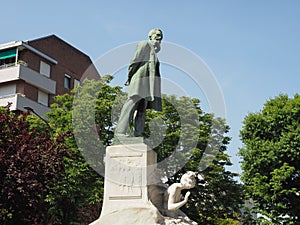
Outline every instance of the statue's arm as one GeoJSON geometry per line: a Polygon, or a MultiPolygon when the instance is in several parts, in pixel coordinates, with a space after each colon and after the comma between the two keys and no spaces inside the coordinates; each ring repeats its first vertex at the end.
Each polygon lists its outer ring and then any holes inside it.
{"type": "Polygon", "coordinates": [[[190,195],[190,192],[187,192],[185,196],[184,200],[180,201],[181,202],[176,202],[175,195],[175,190],[172,194],[172,192],[169,193],[168,204],[168,210],[177,210],[187,203],[189,195],[190,195]]]}
{"type": "Polygon", "coordinates": [[[130,82],[132,77],[137,71],[141,65],[145,63],[145,49],[147,45],[147,42],[139,42],[136,49],[135,53],[130,63],[128,70],[128,79],[126,83],[126,85],[129,85],[130,82]]]}

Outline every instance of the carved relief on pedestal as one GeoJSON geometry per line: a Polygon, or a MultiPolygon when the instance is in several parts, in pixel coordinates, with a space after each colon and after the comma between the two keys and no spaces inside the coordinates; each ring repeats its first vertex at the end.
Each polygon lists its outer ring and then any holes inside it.
{"type": "Polygon", "coordinates": [[[110,153],[110,163],[107,169],[110,171],[109,175],[107,178],[110,182],[110,195],[108,196],[109,200],[138,199],[142,198],[142,192],[141,188],[143,184],[142,179],[143,168],[141,167],[141,163],[143,154],[141,153],[116,154],[110,153]]]}

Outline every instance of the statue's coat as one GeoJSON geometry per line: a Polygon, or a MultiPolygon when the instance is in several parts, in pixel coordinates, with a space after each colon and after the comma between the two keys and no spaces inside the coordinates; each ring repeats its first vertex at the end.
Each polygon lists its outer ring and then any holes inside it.
{"type": "Polygon", "coordinates": [[[147,108],[151,108],[158,111],[162,111],[161,94],[161,82],[159,68],[159,62],[156,56],[154,48],[149,41],[143,41],[138,43],[137,48],[129,66],[128,71],[128,82],[130,83],[128,97],[138,96],[145,99],[148,103],[147,108]]]}

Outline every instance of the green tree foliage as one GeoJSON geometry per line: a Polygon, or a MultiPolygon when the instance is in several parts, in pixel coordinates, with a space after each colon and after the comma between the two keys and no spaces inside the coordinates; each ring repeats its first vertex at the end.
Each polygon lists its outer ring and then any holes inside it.
{"type": "Polygon", "coordinates": [[[69,154],[65,158],[65,172],[63,177],[57,184],[57,189],[61,191],[59,196],[52,196],[52,200],[58,203],[54,210],[57,215],[57,224],[69,224],[73,223],[86,224],[96,220],[99,216],[101,208],[103,192],[103,177],[98,174],[92,167],[94,162],[89,161],[87,158],[95,160],[95,169],[103,167],[103,155],[104,147],[110,144],[113,137],[112,125],[110,113],[116,94],[120,92],[120,87],[110,87],[107,83],[113,78],[109,75],[98,81],[85,80],[82,86],[71,92],[73,93],[55,97],[56,103],[51,105],[51,110],[47,115],[54,136],[61,134],[69,134],[65,139],[65,143],[69,150],[69,154]],[[96,133],[99,137],[93,139],[91,131],[96,133]],[[82,149],[82,146],[87,146],[88,149],[82,149]],[[101,139],[101,145],[98,143],[101,139]],[[87,153],[92,155],[86,155],[87,153]]]}
{"type": "Polygon", "coordinates": [[[51,195],[59,195],[56,189],[56,185],[62,177],[61,174],[64,170],[63,158],[66,154],[65,146],[62,143],[63,139],[60,135],[55,138],[51,138],[47,132],[38,133],[35,129],[30,129],[29,123],[25,121],[28,115],[26,113],[19,115],[9,111],[9,106],[5,108],[0,107],[0,201],[0,223],[8,225],[22,224],[27,225],[51,224],[52,216],[50,209],[54,206],[55,202],[44,201],[51,195]]]}
{"type": "Polygon", "coordinates": [[[262,110],[257,113],[250,113],[244,120],[244,125],[241,131],[241,136],[244,146],[240,151],[243,173],[242,179],[247,189],[248,197],[253,199],[255,206],[259,213],[268,217],[263,224],[278,224],[284,222],[289,222],[289,224],[298,224],[300,217],[300,197],[295,196],[295,192],[300,189],[300,114],[300,95],[295,95],[292,99],[285,95],[279,95],[279,96],[266,102],[262,110]]]}

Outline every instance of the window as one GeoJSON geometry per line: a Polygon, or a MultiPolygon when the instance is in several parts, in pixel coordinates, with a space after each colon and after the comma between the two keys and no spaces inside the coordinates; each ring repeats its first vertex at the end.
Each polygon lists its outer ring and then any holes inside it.
{"type": "Polygon", "coordinates": [[[11,95],[16,93],[16,84],[8,84],[4,86],[1,86],[0,89],[0,97],[3,96],[11,95]]]}
{"type": "Polygon", "coordinates": [[[64,87],[67,89],[71,89],[71,77],[69,75],[65,74],[64,81],[64,87]]]}
{"type": "Polygon", "coordinates": [[[76,79],[74,79],[74,87],[80,86],[80,81],[76,79]]]}
{"type": "Polygon", "coordinates": [[[43,105],[48,106],[48,94],[40,90],[38,92],[38,103],[39,103],[43,105]]]}
{"type": "Polygon", "coordinates": [[[51,68],[50,65],[42,61],[40,61],[40,74],[42,74],[48,77],[50,77],[50,72],[51,68]]]}

